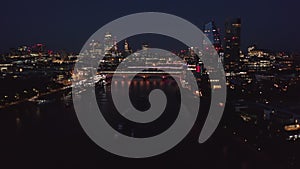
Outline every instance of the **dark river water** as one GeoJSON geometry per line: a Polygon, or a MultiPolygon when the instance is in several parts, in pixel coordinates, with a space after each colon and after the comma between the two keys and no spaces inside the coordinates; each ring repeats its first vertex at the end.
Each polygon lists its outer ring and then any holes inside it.
{"type": "MultiPolygon", "coordinates": [[[[279,155],[279,150],[277,155],[270,151],[258,150],[254,147],[244,142],[237,136],[232,134],[232,130],[224,127],[221,124],[212,137],[205,144],[200,144],[197,142],[203,122],[203,116],[199,116],[197,122],[189,134],[182,142],[172,149],[158,156],[142,159],[133,159],[116,156],[104,150],[95,144],[84,132],[79,123],[72,104],[72,99],[70,95],[71,89],[67,89],[38,99],[46,101],[39,104],[35,102],[26,102],[0,110],[0,164],[1,168],[201,168],[205,169],[216,168],[238,168],[242,169],[253,168],[298,168],[293,164],[296,157],[292,156],[279,155]]],[[[147,137],[159,134],[168,128],[176,118],[180,103],[178,87],[169,81],[153,80],[137,80],[131,84],[130,91],[130,96],[132,104],[139,110],[143,111],[148,109],[150,105],[147,99],[149,93],[152,89],[161,88],[166,94],[168,99],[167,108],[160,118],[146,125],[140,125],[129,121],[122,117],[116,110],[111,102],[110,87],[105,88],[97,88],[96,93],[98,104],[108,122],[119,132],[129,136],[138,137],[147,137]]],[[[127,81],[120,81],[114,85],[118,85],[122,94],[122,88],[129,84],[127,81]]],[[[209,104],[204,101],[201,108],[205,112],[209,104]]]]}

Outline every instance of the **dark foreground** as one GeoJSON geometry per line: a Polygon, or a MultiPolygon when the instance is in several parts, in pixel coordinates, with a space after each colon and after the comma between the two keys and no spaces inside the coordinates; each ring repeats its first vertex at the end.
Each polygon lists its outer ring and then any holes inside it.
{"type": "MultiPolygon", "coordinates": [[[[0,131],[1,135],[0,144],[0,167],[3,168],[197,168],[210,169],[227,168],[234,169],[267,168],[280,169],[297,168],[300,164],[297,160],[300,156],[297,153],[297,147],[299,147],[299,143],[293,143],[270,140],[263,142],[264,147],[255,146],[243,138],[242,134],[236,133],[234,128],[230,126],[230,122],[224,118],[224,119],[215,133],[206,143],[200,145],[197,141],[201,128],[203,120],[203,116],[199,116],[199,119],[190,133],[181,143],[171,150],[158,156],[144,159],[132,159],[120,157],[109,153],[99,147],[91,141],[80,126],[73,108],[71,96],[69,98],[70,89],[39,98],[46,101],[41,103],[31,102],[26,102],[0,110],[0,131]]],[[[104,90],[100,89],[96,91],[98,92],[101,105],[109,109],[109,96],[106,95],[104,90]]],[[[125,127],[126,131],[126,123],[122,123],[125,127]]],[[[229,112],[225,112],[225,117],[229,112]]]]}

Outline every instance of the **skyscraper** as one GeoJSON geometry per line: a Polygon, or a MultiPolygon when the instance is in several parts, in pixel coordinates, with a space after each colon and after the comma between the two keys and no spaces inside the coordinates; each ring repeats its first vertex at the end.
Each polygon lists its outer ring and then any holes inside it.
{"type": "Polygon", "coordinates": [[[225,24],[225,28],[224,47],[224,56],[225,70],[228,71],[236,71],[239,65],[240,46],[241,40],[241,19],[239,18],[235,18],[233,19],[228,19],[225,24]]]}
{"type": "Polygon", "coordinates": [[[111,51],[114,45],[114,43],[111,33],[107,32],[104,37],[104,51],[106,56],[111,56],[112,54],[112,52],[111,51]]]}
{"type": "Polygon", "coordinates": [[[88,51],[91,56],[100,56],[102,54],[103,50],[101,48],[101,43],[98,41],[92,40],[89,44],[89,49],[88,51]]]}
{"type": "Polygon", "coordinates": [[[131,53],[132,55],[132,50],[128,42],[126,41],[128,40],[125,40],[124,45],[124,51],[123,55],[126,56],[130,55],[131,53]]]}
{"type": "Polygon", "coordinates": [[[221,49],[221,42],[219,30],[216,26],[214,21],[210,21],[210,22],[204,25],[204,32],[205,34],[214,46],[218,53],[221,49]]]}

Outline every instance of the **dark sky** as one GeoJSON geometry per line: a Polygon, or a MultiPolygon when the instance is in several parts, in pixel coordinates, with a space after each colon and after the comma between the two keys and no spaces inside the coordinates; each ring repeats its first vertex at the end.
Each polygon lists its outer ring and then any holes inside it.
{"type": "Polygon", "coordinates": [[[142,0],[109,0],[103,1],[99,0],[95,1],[85,0],[76,1],[58,0],[2,0],[0,3],[0,52],[8,50],[9,48],[21,45],[31,45],[35,43],[45,43],[50,48],[55,50],[62,49],[78,52],[87,39],[97,30],[102,26],[110,21],[125,15],[140,12],[147,12],[152,11],[163,12],[177,15],[188,20],[201,28],[203,24],[212,19],[216,21],[217,26],[222,28],[227,17],[242,17],[242,44],[243,48],[254,43],[261,47],[275,50],[300,51],[299,45],[300,41],[299,28],[300,30],[299,8],[300,2],[297,0],[241,0],[196,0],[192,1],[188,0],[154,0],[150,1],[142,0]]]}

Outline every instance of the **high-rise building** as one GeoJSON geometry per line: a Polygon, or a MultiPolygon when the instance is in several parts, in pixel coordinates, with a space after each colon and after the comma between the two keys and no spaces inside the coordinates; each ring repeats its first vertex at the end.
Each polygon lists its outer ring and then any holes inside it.
{"type": "MultiPolygon", "coordinates": [[[[204,33],[207,37],[209,39],[210,43],[205,42],[205,40],[203,41],[204,45],[203,43],[204,46],[209,44],[211,43],[213,45],[219,56],[218,61],[220,63],[224,62],[223,61],[224,52],[223,52],[221,40],[220,35],[220,29],[218,28],[217,27],[214,21],[211,21],[204,25],[204,33]]],[[[210,48],[209,46],[208,49],[210,48]]]]}
{"type": "Polygon", "coordinates": [[[101,48],[101,43],[99,41],[91,40],[91,43],[90,41],[88,48],[89,46],[88,51],[91,56],[98,56],[102,55],[103,50],[101,48]]]}
{"type": "Polygon", "coordinates": [[[219,30],[216,26],[214,21],[210,21],[210,22],[204,25],[204,33],[214,46],[218,53],[221,49],[221,42],[219,30]]]}
{"type": "Polygon", "coordinates": [[[241,38],[241,20],[240,18],[236,18],[234,19],[228,19],[225,24],[225,28],[224,47],[224,56],[225,70],[228,71],[234,71],[238,69],[239,63],[240,50],[241,38]]]}
{"type": "Polygon", "coordinates": [[[112,34],[108,32],[107,32],[104,37],[104,51],[106,56],[109,55],[111,55],[112,52],[111,51],[114,46],[114,41],[112,37],[112,34]]]}
{"type": "Polygon", "coordinates": [[[126,56],[130,55],[131,53],[132,55],[132,50],[128,42],[126,41],[128,40],[125,40],[124,45],[124,51],[123,55],[126,56]]]}

